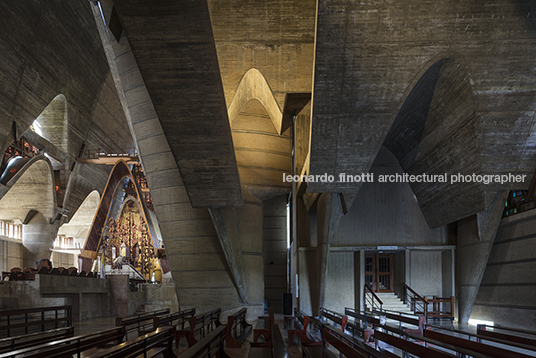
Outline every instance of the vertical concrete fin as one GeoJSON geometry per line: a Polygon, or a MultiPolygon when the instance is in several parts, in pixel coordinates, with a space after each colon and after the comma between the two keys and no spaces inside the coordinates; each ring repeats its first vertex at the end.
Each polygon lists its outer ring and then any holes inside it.
{"type": "Polygon", "coordinates": [[[241,253],[240,234],[238,228],[238,218],[235,208],[208,208],[211,217],[229,268],[232,274],[233,280],[242,303],[247,303],[248,299],[245,279],[244,266],[241,253]]]}
{"type": "Polygon", "coordinates": [[[324,305],[325,299],[325,293],[328,265],[328,257],[330,249],[330,244],[338,229],[342,218],[345,214],[345,208],[351,207],[357,193],[325,193],[320,196],[317,207],[318,217],[318,245],[317,250],[319,266],[319,307],[312,307],[313,312],[324,305]]]}
{"type": "Polygon", "coordinates": [[[504,192],[497,195],[495,199],[490,205],[487,210],[471,217],[458,221],[458,241],[456,251],[456,280],[458,303],[459,321],[464,323],[468,321],[471,313],[493,244],[496,232],[499,226],[503,211],[504,205],[508,192],[504,192]]]}

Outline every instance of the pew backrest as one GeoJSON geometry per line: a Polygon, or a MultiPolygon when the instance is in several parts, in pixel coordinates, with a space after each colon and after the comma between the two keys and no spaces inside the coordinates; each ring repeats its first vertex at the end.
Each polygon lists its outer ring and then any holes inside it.
{"type": "Polygon", "coordinates": [[[346,328],[346,327],[348,320],[348,316],[346,315],[342,315],[336,312],[321,307],[319,311],[320,313],[320,317],[321,321],[325,321],[328,320],[333,322],[335,327],[338,324],[343,332],[346,328]]]}
{"type": "Polygon", "coordinates": [[[180,358],[195,358],[208,356],[212,356],[216,354],[221,350],[223,350],[223,342],[225,338],[227,331],[226,325],[220,325],[215,329],[193,345],[187,349],[187,350],[180,354],[180,358]]]}
{"type": "Polygon", "coordinates": [[[70,326],[71,327],[66,327],[54,329],[46,331],[27,334],[19,336],[9,337],[0,339],[0,353],[8,352],[8,351],[30,347],[42,344],[48,342],[64,338],[73,337],[74,335],[74,327],[70,326]]]}
{"type": "Polygon", "coordinates": [[[110,343],[119,344],[123,339],[125,335],[125,327],[122,326],[103,331],[96,332],[89,334],[62,339],[46,343],[31,347],[16,350],[0,354],[0,358],[12,358],[16,357],[33,358],[47,358],[64,357],[70,354],[73,355],[110,343]]]}
{"type": "Polygon", "coordinates": [[[176,329],[175,326],[168,326],[164,327],[160,327],[153,331],[132,340],[99,351],[86,356],[85,358],[99,358],[103,357],[110,358],[124,358],[137,357],[139,356],[148,358],[158,356],[162,354],[166,357],[176,357],[173,353],[173,341],[176,329]]]}

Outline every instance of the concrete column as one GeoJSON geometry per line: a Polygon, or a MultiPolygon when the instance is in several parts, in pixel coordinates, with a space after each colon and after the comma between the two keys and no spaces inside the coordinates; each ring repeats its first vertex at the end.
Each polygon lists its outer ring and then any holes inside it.
{"type": "Polygon", "coordinates": [[[458,222],[458,241],[456,251],[455,279],[457,289],[456,294],[458,301],[459,321],[463,323],[468,322],[485,269],[500,221],[506,198],[509,192],[505,192],[497,196],[496,200],[491,204],[487,210],[479,215],[474,215],[458,222]],[[485,220],[480,218],[485,216],[485,220]]]}
{"type": "Polygon", "coordinates": [[[52,225],[46,220],[42,214],[38,213],[27,224],[23,225],[22,232],[23,254],[23,267],[36,267],[36,262],[42,259],[50,259],[52,253],[51,249],[58,232],[60,221],[56,220],[52,225]]]}
{"type": "Polygon", "coordinates": [[[354,306],[356,310],[362,311],[365,309],[364,300],[364,294],[365,272],[365,250],[361,250],[354,253],[354,266],[355,272],[354,277],[355,285],[354,283],[355,291],[355,302],[354,306]]]}

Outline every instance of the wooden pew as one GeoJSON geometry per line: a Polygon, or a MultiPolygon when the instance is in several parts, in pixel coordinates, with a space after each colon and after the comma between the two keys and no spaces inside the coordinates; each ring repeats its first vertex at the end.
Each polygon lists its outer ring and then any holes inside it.
{"type": "Polygon", "coordinates": [[[4,337],[16,336],[29,333],[67,326],[72,326],[72,306],[68,305],[64,306],[41,307],[25,309],[5,310],[0,311],[0,334],[4,337]]]}
{"type": "MultiPolygon", "coordinates": [[[[424,337],[428,338],[472,351],[486,355],[489,355],[498,358],[526,358],[531,356],[521,353],[511,350],[486,344],[461,337],[454,336],[450,334],[440,332],[436,330],[426,329],[424,332],[424,337]]],[[[490,338],[488,339],[497,343],[507,344],[508,342],[490,338]]],[[[479,336],[462,332],[468,335],[468,337],[475,336],[479,337],[479,336]]],[[[516,347],[520,347],[520,345],[516,345],[516,347]]]]}
{"type": "MultiPolygon", "coordinates": [[[[425,336],[420,336],[408,332],[387,326],[375,329],[374,336],[376,345],[380,350],[379,340],[400,349],[405,352],[424,357],[433,357],[440,356],[436,349],[428,346],[441,347],[442,351],[447,357],[460,356],[469,356],[475,358],[481,358],[498,357],[492,350],[491,354],[485,354],[472,349],[474,346],[467,348],[466,344],[462,345],[453,344],[452,340],[443,340],[443,337],[434,337],[442,340],[431,338],[426,334],[430,329],[424,330],[425,336]],[[393,335],[386,334],[388,332],[392,333],[393,335]],[[394,337],[397,335],[402,338],[394,337]],[[386,335],[390,337],[382,336],[386,335]]],[[[466,340],[468,342],[478,344],[477,342],[466,340]]],[[[509,357],[514,357],[514,355],[506,355],[509,357]]]]}
{"type": "Polygon", "coordinates": [[[148,312],[142,314],[126,316],[120,316],[116,317],[116,328],[121,326],[125,327],[127,334],[127,339],[130,332],[138,331],[138,335],[142,335],[148,332],[153,330],[154,318],[161,315],[169,314],[170,309],[162,309],[164,310],[159,310],[148,312]]]}
{"type": "Polygon", "coordinates": [[[271,327],[274,323],[273,309],[269,307],[269,316],[260,316],[253,331],[254,333],[253,342],[257,342],[261,335],[267,343],[271,340],[271,327]]]}
{"type": "Polygon", "coordinates": [[[497,326],[491,326],[483,324],[477,324],[477,335],[483,337],[502,340],[510,343],[511,344],[521,344],[536,349],[536,332],[522,329],[512,328],[497,326]],[[488,330],[488,328],[492,328],[492,331],[488,330]],[[502,333],[498,331],[503,331],[502,333]]]}
{"type": "Polygon", "coordinates": [[[373,331],[376,326],[381,326],[380,319],[374,316],[369,313],[355,311],[354,309],[349,308],[345,308],[345,315],[354,319],[353,322],[349,320],[346,326],[348,330],[352,332],[352,335],[354,338],[357,331],[364,339],[364,342],[367,343],[372,335],[373,331]]]}
{"type": "Polygon", "coordinates": [[[226,334],[227,334],[227,327],[224,325],[220,325],[182,353],[180,354],[179,358],[187,358],[210,357],[228,358],[223,346],[226,334]]]}
{"type": "Polygon", "coordinates": [[[81,357],[88,358],[112,358],[139,357],[149,358],[162,356],[166,358],[173,358],[177,356],[173,353],[173,341],[176,329],[175,326],[169,326],[165,327],[160,327],[153,331],[134,339],[114,346],[110,348],[104,349],[89,354],[85,354],[81,357]]]}
{"type": "Polygon", "coordinates": [[[457,356],[434,348],[421,345],[415,343],[389,334],[375,330],[373,335],[375,340],[378,340],[400,349],[405,352],[421,357],[448,358],[453,358],[457,356]]]}
{"type": "Polygon", "coordinates": [[[296,307],[294,309],[294,316],[284,316],[285,323],[285,327],[287,331],[288,339],[288,346],[290,347],[295,337],[299,337],[299,338],[302,343],[307,342],[312,342],[307,332],[308,327],[310,322],[310,317],[296,307]]]}
{"type": "Polygon", "coordinates": [[[0,339],[0,353],[8,352],[12,350],[25,348],[35,346],[43,343],[52,341],[63,338],[74,337],[74,327],[70,326],[71,327],[66,327],[54,329],[46,331],[5,338],[0,339]]]}
{"type": "Polygon", "coordinates": [[[0,354],[0,358],[62,358],[67,356],[89,351],[93,354],[97,348],[111,343],[116,344],[120,344],[126,334],[125,327],[116,327],[111,329],[93,333],[54,341],[26,348],[19,349],[5,353],[0,354]]]}
{"type": "Polygon", "coordinates": [[[209,333],[222,325],[219,319],[221,312],[221,308],[218,308],[211,311],[190,318],[188,327],[184,329],[177,330],[176,335],[176,347],[178,347],[181,338],[185,337],[188,343],[188,347],[191,347],[196,344],[198,340],[195,336],[197,331],[199,333],[199,337],[205,337],[209,333]]]}
{"type": "Polygon", "coordinates": [[[339,313],[329,310],[325,308],[321,307],[319,311],[319,317],[322,322],[331,324],[333,327],[337,328],[337,325],[340,326],[341,331],[345,331],[348,320],[348,316],[339,314],[339,313]],[[329,323],[332,322],[334,323],[329,323]]]}
{"type": "Polygon", "coordinates": [[[351,336],[327,324],[323,324],[322,329],[322,345],[316,346],[306,346],[302,347],[305,355],[310,358],[336,358],[336,355],[327,349],[327,346],[330,345],[334,348],[339,351],[341,356],[344,355],[347,357],[365,357],[386,358],[391,357],[384,353],[377,351],[351,336]]]}
{"type": "Polygon", "coordinates": [[[228,330],[226,336],[226,346],[229,348],[241,348],[243,342],[252,330],[252,326],[246,322],[247,308],[243,308],[234,314],[229,316],[227,324],[228,330]]]}
{"type": "Polygon", "coordinates": [[[248,357],[253,358],[288,358],[289,356],[287,349],[285,345],[284,340],[278,325],[274,324],[269,328],[271,329],[270,333],[271,339],[269,342],[252,342],[248,357]]]}
{"type": "Polygon", "coordinates": [[[153,331],[159,327],[166,326],[175,326],[179,329],[185,329],[185,323],[188,322],[190,318],[194,317],[196,309],[192,307],[192,309],[185,310],[156,316],[153,319],[153,331]]]}

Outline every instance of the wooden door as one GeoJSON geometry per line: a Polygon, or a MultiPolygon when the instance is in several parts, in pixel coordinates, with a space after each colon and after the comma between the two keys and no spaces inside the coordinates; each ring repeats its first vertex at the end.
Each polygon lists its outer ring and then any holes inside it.
{"type": "Polygon", "coordinates": [[[376,292],[393,292],[394,283],[393,280],[393,254],[385,254],[369,254],[365,255],[365,282],[376,292]]]}
{"type": "Polygon", "coordinates": [[[376,292],[393,292],[393,254],[376,254],[376,277],[377,281],[376,292]]]}

